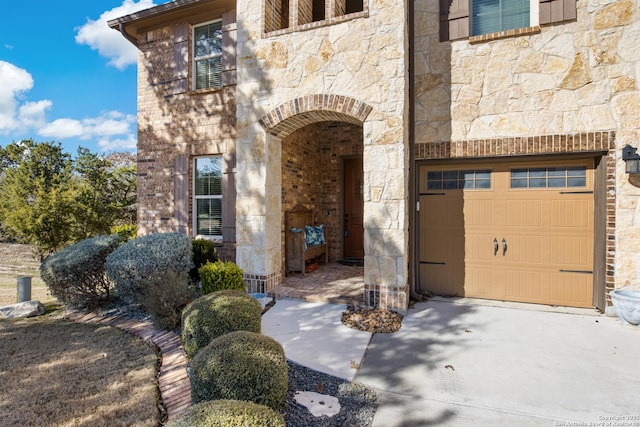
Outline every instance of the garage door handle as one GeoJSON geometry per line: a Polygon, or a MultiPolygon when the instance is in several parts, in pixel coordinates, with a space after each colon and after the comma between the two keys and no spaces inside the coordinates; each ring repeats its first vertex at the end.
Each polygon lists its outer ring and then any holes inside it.
{"type": "Polygon", "coordinates": [[[503,248],[502,255],[505,256],[507,251],[507,243],[505,238],[503,238],[502,241],[502,246],[503,248]]]}
{"type": "Polygon", "coordinates": [[[498,238],[494,238],[493,242],[494,256],[496,256],[499,249],[499,245],[497,239],[498,238]]]}

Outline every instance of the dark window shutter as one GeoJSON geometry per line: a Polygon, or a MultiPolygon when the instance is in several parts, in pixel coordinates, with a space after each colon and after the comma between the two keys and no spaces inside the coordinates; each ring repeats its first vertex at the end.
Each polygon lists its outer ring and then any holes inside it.
{"type": "Polygon", "coordinates": [[[236,50],[237,32],[236,13],[235,10],[223,14],[222,19],[222,86],[236,85],[236,50]]]}
{"type": "Polygon", "coordinates": [[[188,91],[188,78],[189,46],[189,26],[186,24],[182,24],[175,27],[174,32],[173,59],[174,64],[173,95],[183,93],[188,91]]]}
{"type": "Polygon", "coordinates": [[[179,156],[175,158],[174,171],[174,217],[177,229],[178,232],[188,234],[189,204],[189,156],[179,156]]]}
{"type": "Polygon", "coordinates": [[[460,39],[469,37],[469,4],[470,0],[440,0],[440,41],[460,39]]]}
{"type": "Polygon", "coordinates": [[[223,242],[236,242],[236,190],[235,185],[236,163],[236,158],[235,153],[228,153],[223,155],[222,175],[223,209],[222,221],[223,233],[223,242]]]}
{"type": "Polygon", "coordinates": [[[539,23],[541,25],[572,20],[575,20],[577,17],[576,0],[540,0],[539,23]]]}

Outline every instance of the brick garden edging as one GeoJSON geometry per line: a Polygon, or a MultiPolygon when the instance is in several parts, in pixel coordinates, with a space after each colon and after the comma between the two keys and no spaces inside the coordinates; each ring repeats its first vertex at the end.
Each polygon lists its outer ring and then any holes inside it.
{"type": "Polygon", "coordinates": [[[111,317],[98,315],[94,313],[86,313],[69,310],[65,310],[65,318],[77,322],[89,324],[101,324],[111,326],[128,332],[148,343],[153,344],[158,350],[161,356],[161,363],[158,378],[160,394],[167,412],[167,418],[171,420],[179,415],[191,405],[191,387],[187,369],[187,359],[183,349],[180,336],[173,332],[155,328],[151,323],[134,320],[120,316],[111,317]]]}

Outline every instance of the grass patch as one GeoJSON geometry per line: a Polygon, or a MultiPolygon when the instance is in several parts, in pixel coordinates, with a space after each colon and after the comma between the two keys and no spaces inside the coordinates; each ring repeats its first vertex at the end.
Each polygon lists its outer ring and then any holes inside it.
{"type": "Polygon", "coordinates": [[[158,406],[159,394],[156,380],[158,357],[155,350],[140,340],[122,331],[106,326],[80,324],[42,316],[42,317],[18,320],[0,320],[0,410],[3,425],[98,426],[158,426],[162,420],[158,406]]]}

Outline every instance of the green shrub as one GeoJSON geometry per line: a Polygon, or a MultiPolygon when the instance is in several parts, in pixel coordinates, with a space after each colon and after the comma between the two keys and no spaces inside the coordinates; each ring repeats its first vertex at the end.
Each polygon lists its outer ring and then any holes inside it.
{"type": "Polygon", "coordinates": [[[147,278],[143,283],[143,299],[142,304],[144,309],[151,314],[155,325],[163,329],[174,329],[180,325],[182,309],[194,299],[196,294],[195,286],[191,282],[188,274],[184,272],[167,271],[162,274],[156,274],[147,278]]]}
{"type": "Polygon", "coordinates": [[[122,241],[127,241],[136,238],[137,234],[137,226],[134,224],[125,224],[121,225],[113,226],[110,230],[111,234],[115,234],[119,235],[122,241]]]}
{"type": "Polygon", "coordinates": [[[182,341],[184,350],[189,357],[193,357],[201,349],[208,345],[213,339],[233,331],[242,330],[260,333],[261,327],[261,305],[257,300],[243,291],[235,290],[225,290],[216,292],[200,297],[187,306],[182,312],[182,341]]]}
{"type": "Polygon", "coordinates": [[[47,286],[52,295],[65,304],[76,307],[96,307],[107,301],[110,297],[111,285],[105,273],[105,261],[108,255],[118,247],[120,240],[117,235],[104,235],[83,240],[48,257],[43,261],[40,267],[40,276],[47,286]]]}
{"type": "Polygon", "coordinates": [[[164,425],[167,427],[212,427],[216,426],[223,427],[285,427],[285,422],[282,416],[269,407],[246,401],[228,400],[217,400],[197,404],[188,408],[177,418],[164,425]]]}
{"type": "Polygon", "coordinates": [[[254,332],[236,331],[216,338],[196,355],[192,362],[192,398],[195,403],[211,400],[222,399],[245,400],[268,406],[275,409],[281,406],[287,394],[288,384],[288,367],[283,348],[278,342],[269,337],[254,332]]]}
{"type": "Polygon", "coordinates": [[[217,252],[215,244],[211,239],[192,239],[193,257],[194,267],[190,273],[193,283],[198,283],[200,280],[198,269],[208,262],[216,262],[218,258],[217,252]]]}
{"type": "Polygon", "coordinates": [[[114,292],[126,303],[140,303],[143,296],[143,288],[147,278],[169,271],[180,273],[187,273],[193,268],[191,240],[188,236],[178,233],[159,233],[148,235],[131,240],[123,244],[108,256],[106,262],[106,271],[108,276],[114,284],[114,292]]]}
{"type": "Polygon", "coordinates": [[[201,282],[201,293],[204,295],[216,291],[230,289],[245,290],[245,285],[243,279],[243,272],[235,263],[228,261],[217,261],[213,263],[208,262],[198,269],[201,282]]]}

